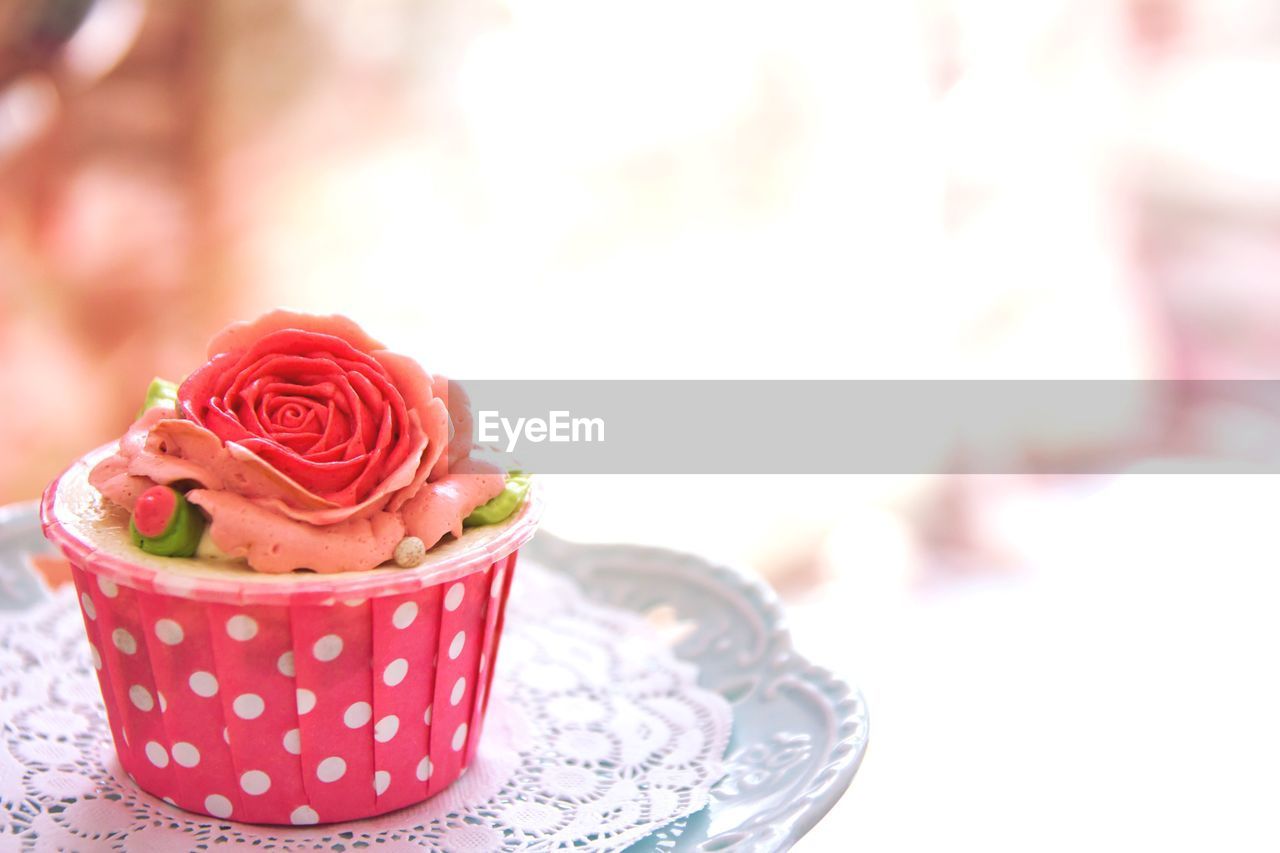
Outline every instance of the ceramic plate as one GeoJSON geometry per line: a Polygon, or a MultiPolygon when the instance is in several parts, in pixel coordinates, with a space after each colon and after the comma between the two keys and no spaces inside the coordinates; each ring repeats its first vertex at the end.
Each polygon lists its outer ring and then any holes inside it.
{"type": "MultiPolygon", "coordinates": [[[[846,683],[800,656],[792,647],[780,605],[766,585],[743,572],[684,553],[626,545],[579,545],[541,533],[524,548],[529,556],[574,578],[592,599],[645,614],[671,636],[677,654],[699,666],[701,684],[724,695],[734,706],[734,731],[727,755],[726,777],[716,785],[709,807],[650,836],[630,850],[786,850],[824,815],[848,787],[864,754],[869,734],[867,709],[860,695],[846,683]]],[[[0,609],[23,610],[48,594],[29,569],[28,557],[52,551],[41,535],[34,503],[0,508],[0,609]]]]}

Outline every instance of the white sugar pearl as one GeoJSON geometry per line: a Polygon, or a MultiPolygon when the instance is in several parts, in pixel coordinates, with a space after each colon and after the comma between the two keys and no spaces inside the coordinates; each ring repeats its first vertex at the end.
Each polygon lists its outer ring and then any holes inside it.
{"type": "Polygon", "coordinates": [[[398,731],[399,725],[399,718],[395,715],[388,715],[379,720],[375,726],[375,739],[381,743],[385,743],[391,740],[398,731]]]}
{"type": "Polygon", "coordinates": [[[349,706],[344,713],[343,719],[346,726],[353,729],[361,727],[368,723],[372,715],[372,708],[368,702],[360,701],[349,706]]]}
{"type": "Polygon", "coordinates": [[[207,698],[214,696],[218,690],[218,683],[214,675],[205,671],[196,671],[189,678],[188,682],[190,687],[193,692],[202,697],[207,698]]]}
{"type": "Polygon", "coordinates": [[[246,720],[256,719],[265,711],[265,704],[262,698],[257,694],[248,693],[237,696],[233,702],[233,709],[237,716],[246,720]]]}
{"type": "Polygon", "coordinates": [[[228,818],[232,813],[232,805],[229,799],[222,795],[215,794],[207,797],[204,802],[206,812],[216,817],[223,818],[228,818]]]}
{"type": "Polygon", "coordinates": [[[336,781],[344,775],[346,770],[346,762],[341,757],[335,756],[331,756],[321,761],[317,767],[316,774],[319,781],[328,783],[336,781]]]}
{"type": "Polygon", "coordinates": [[[397,545],[394,552],[394,560],[399,567],[407,568],[416,567],[424,560],[426,553],[426,548],[422,539],[413,536],[409,536],[402,539],[397,545]]]}
{"type": "Polygon", "coordinates": [[[170,760],[167,752],[161,744],[155,741],[149,741],[145,746],[144,750],[147,757],[152,764],[161,768],[168,766],[170,760]]]}
{"type": "Polygon", "coordinates": [[[343,647],[343,642],[341,638],[334,634],[328,634],[316,641],[313,647],[313,653],[316,659],[322,662],[328,662],[334,660],[341,654],[343,647]]]}
{"type": "Polygon", "coordinates": [[[128,694],[131,701],[139,710],[146,712],[151,710],[154,706],[154,700],[152,694],[144,685],[136,684],[129,688],[128,694]]]}
{"type": "Polygon", "coordinates": [[[402,658],[397,658],[387,665],[384,671],[383,678],[385,685],[394,687],[399,684],[406,676],[408,669],[408,663],[406,659],[402,658]]]}
{"type": "Polygon", "coordinates": [[[200,761],[200,754],[197,748],[193,744],[186,742],[179,742],[174,744],[171,751],[173,758],[178,764],[188,768],[197,766],[200,761]]]}
{"type": "Polygon", "coordinates": [[[176,645],[181,643],[184,638],[184,632],[180,624],[173,620],[166,618],[162,618],[155,623],[155,634],[162,642],[168,645],[176,645]]]}
{"type": "Polygon", "coordinates": [[[296,825],[312,825],[318,823],[319,819],[317,812],[309,806],[304,805],[298,807],[291,812],[290,819],[291,824],[296,825]]]}
{"type": "Polygon", "coordinates": [[[271,786],[271,780],[267,773],[260,770],[250,770],[241,775],[240,780],[240,786],[247,794],[254,795],[260,795],[266,792],[271,786]]]}
{"type": "Polygon", "coordinates": [[[445,596],[444,602],[444,606],[447,611],[455,611],[461,604],[465,595],[465,585],[461,582],[455,582],[449,589],[445,596]]]}
{"type": "Polygon", "coordinates": [[[245,614],[236,614],[228,619],[226,625],[226,631],[232,639],[243,642],[251,639],[258,633],[259,625],[254,618],[245,614]]]}
{"type": "Polygon", "coordinates": [[[416,602],[410,601],[406,601],[399,605],[394,612],[392,618],[393,625],[398,629],[405,629],[414,622],[419,612],[419,608],[416,602]]]}

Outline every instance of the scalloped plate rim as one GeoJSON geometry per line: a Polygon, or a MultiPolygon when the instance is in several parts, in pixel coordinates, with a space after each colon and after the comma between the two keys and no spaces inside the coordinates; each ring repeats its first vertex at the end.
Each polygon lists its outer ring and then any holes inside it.
{"type": "MultiPolygon", "coordinates": [[[[848,746],[842,755],[829,754],[821,766],[832,773],[805,793],[808,806],[793,817],[777,840],[787,848],[795,843],[825,816],[851,785],[865,755],[870,733],[869,713],[862,692],[828,668],[814,663],[794,647],[785,608],[777,594],[764,579],[750,570],[690,552],[649,544],[575,542],[541,530],[525,547],[531,558],[547,563],[546,552],[552,552],[557,560],[571,555],[584,562],[595,556],[611,555],[639,557],[647,561],[674,562],[694,565],[711,578],[732,583],[761,617],[769,636],[786,652],[795,671],[824,696],[837,694],[852,703],[853,711],[840,720],[847,723],[856,719],[859,724],[858,735],[840,741],[831,753],[848,746]]],[[[715,846],[717,850],[732,849],[728,846],[715,846]]],[[[837,716],[834,700],[831,711],[837,716]]],[[[678,844],[676,849],[685,849],[684,845],[678,844]]]]}

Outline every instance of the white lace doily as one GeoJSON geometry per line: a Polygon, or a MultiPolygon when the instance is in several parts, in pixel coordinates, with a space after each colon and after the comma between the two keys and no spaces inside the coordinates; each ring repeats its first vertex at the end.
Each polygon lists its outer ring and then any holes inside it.
{"type": "Polygon", "coordinates": [[[653,629],[633,614],[588,603],[570,581],[523,560],[515,580],[485,734],[475,764],[457,784],[425,803],[370,820],[306,828],[257,827],[190,814],[137,790],[116,763],[72,588],[64,588],[49,601],[19,615],[0,617],[0,707],[4,708],[0,758],[0,849],[150,851],[203,850],[227,844],[276,850],[527,850],[565,848],[617,851],[706,805],[711,787],[723,774],[723,757],[733,721],[723,698],[695,686],[696,670],[673,656],[653,629]]]}

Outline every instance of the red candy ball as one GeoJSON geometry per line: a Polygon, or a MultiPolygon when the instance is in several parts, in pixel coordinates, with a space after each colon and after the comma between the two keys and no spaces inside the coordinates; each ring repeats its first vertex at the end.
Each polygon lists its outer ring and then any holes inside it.
{"type": "Polygon", "coordinates": [[[146,537],[153,538],[163,534],[176,509],[177,503],[176,494],[172,488],[161,484],[148,489],[138,498],[133,511],[133,521],[138,533],[146,537]]]}

